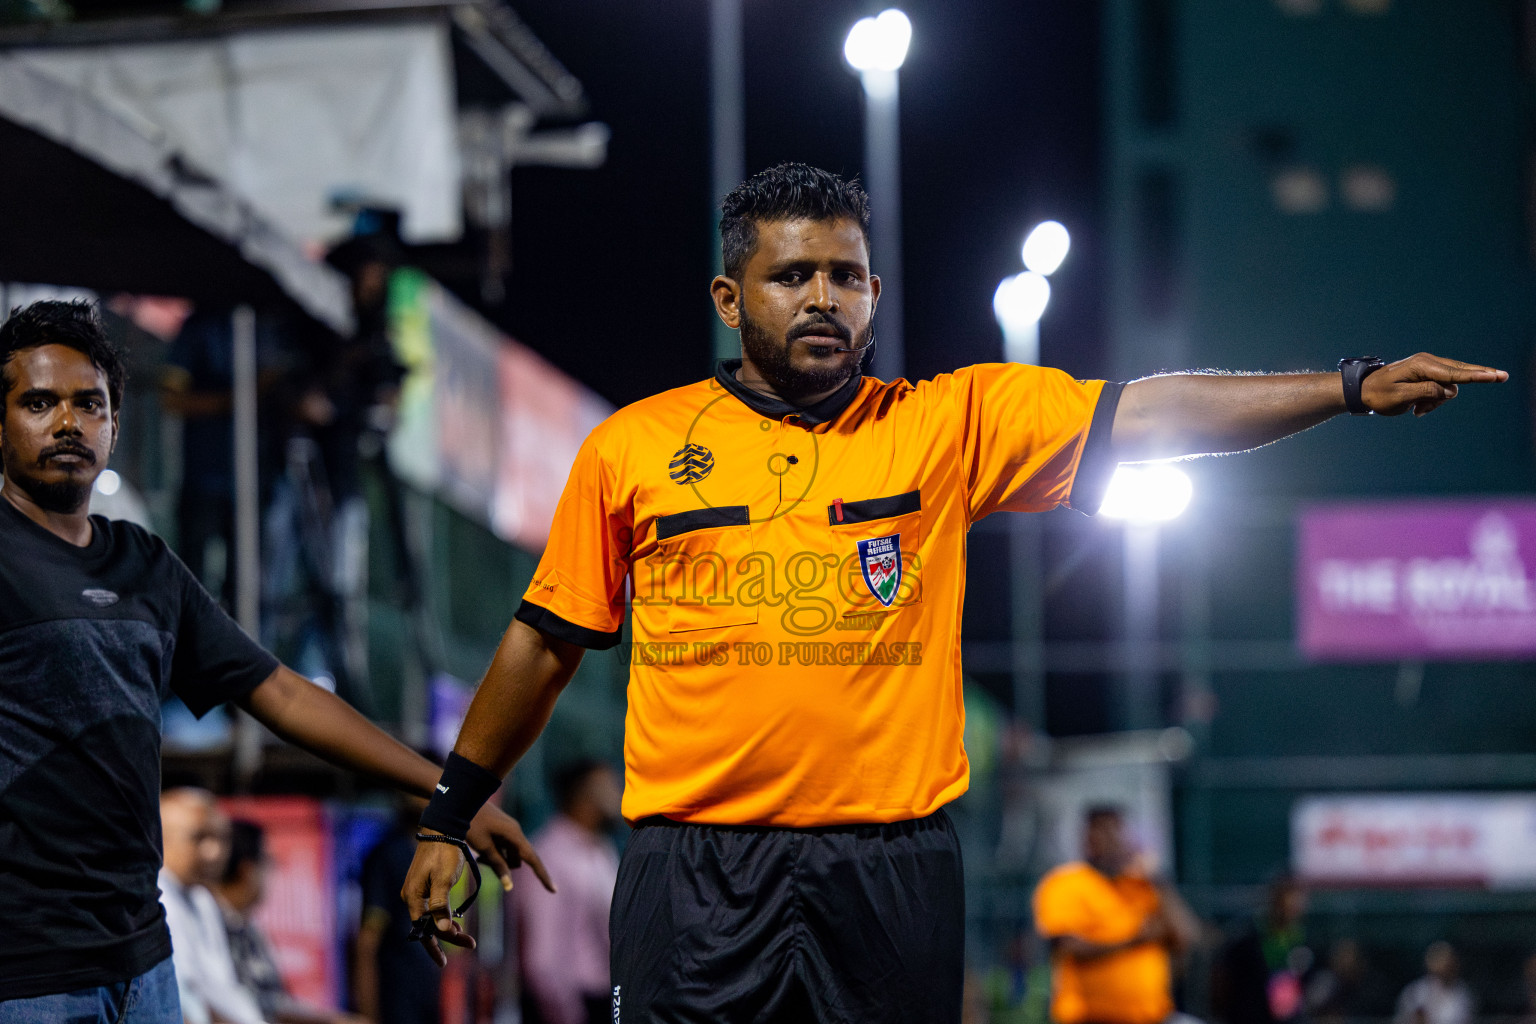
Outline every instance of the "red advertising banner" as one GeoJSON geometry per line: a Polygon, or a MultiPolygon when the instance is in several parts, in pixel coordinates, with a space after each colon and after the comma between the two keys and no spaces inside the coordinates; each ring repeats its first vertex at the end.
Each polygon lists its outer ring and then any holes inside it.
{"type": "Polygon", "coordinates": [[[335,1007],[341,972],[335,951],[337,899],[333,881],[333,850],[323,804],[309,797],[229,797],[219,801],[226,815],[251,821],[263,826],[270,865],[264,898],[254,916],[270,943],[289,995],[318,1006],[335,1007]]]}

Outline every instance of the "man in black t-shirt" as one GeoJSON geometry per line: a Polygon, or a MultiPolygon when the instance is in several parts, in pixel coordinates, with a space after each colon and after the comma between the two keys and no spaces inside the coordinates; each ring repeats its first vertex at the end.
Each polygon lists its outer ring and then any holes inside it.
{"type": "MultiPolygon", "coordinates": [[[[198,715],[233,700],[280,736],[331,760],[425,797],[438,781],[439,769],[381,731],[344,702],[289,670],[247,637],[158,538],[131,524],[88,516],[90,490],[115,446],[124,370],[91,305],[82,303],[42,302],[14,311],[0,329],[0,453],[6,478],[0,488],[0,968],[0,1024],[53,1020],[180,1024],[168,935],[155,881],[161,861],[159,798],[159,705],[174,692],[198,715]]],[[[495,810],[478,818],[470,838],[510,889],[510,868],[525,859],[547,883],[544,871],[515,821],[495,810]]]]}

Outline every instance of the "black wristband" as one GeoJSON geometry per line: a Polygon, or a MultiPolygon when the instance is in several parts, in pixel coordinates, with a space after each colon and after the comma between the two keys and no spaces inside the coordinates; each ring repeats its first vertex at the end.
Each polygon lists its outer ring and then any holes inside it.
{"type": "Polygon", "coordinates": [[[502,779],[491,771],[455,753],[449,753],[442,775],[419,821],[420,825],[456,839],[464,839],[473,818],[487,800],[501,785],[502,779]]]}
{"type": "Polygon", "coordinates": [[[1383,367],[1385,363],[1377,357],[1349,357],[1341,360],[1339,366],[1341,373],[1344,398],[1348,411],[1353,415],[1370,415],[1373,411],[1363,402],[1362,391],[1363,380],[1371,373],[1383,367]]]}

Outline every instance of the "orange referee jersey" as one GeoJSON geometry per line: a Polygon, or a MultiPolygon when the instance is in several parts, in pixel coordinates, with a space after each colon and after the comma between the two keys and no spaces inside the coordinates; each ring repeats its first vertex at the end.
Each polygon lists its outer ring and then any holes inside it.
{"type": "Polygon", "coordinates": [[[714,377],[628,405],[595,429],[580,450],[556,513],[548,545],[516,617],[552,635],[594,649],[619,645],[629,580],[633,641],[618,648],[629,663],[623,812],[631,821],[655,814],[696,823],[801,826],[889,822],[928,815],[967,789],[960,646],[967,531],[972,523],[995,510],[1041,511],[1063,504],[1096,512],[1111,468],[1108,441],[1120,385],[1076,381],[1060,371],[1016,364],[979,364],[914,385],[857,376],[817,406],[800,408],[765,398],[734,379],[735,360],[722,362],[714,377]]]}
{"type": "MultiPolygon", "coordinates": [[[[1059,952],[1053,953],[1051,1018],[1054,1024],[1157,1024],[1173,1014],[1169,955],[1164,945],[1147,942],[1088,961],[1059,952]]],[[[1162,902],[1155,886],[1143,878],[1129,876],[1107,877],[1084,862],[1059,866],[1042,879],[1033,898],[1036,929],[1047,938],[1070,936],[1106,946],[1134,938],[1162,902]]]]}

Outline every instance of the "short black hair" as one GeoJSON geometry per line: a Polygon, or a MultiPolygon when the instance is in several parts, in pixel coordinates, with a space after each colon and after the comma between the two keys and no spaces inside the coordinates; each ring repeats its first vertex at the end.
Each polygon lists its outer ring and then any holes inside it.
{"type": "Polygon", "coordinates": [[[238,880],[245,864],[259,864],[266,860],[265,840],[265,830],[259,823],[237,818],[230,821],[231,835],[230,849],[222,879],[226,885],[238,880]]]}
{"type": "Polygon", "coordinates": [[[0,411],[15,383],[8,369],[13,358],[18,352],[50,344],[64,345],[84,353],[107,378],[109,400],[114,413],[119,410],[126,377],[126,364],[121,352],[109,337],[95,304],[85,300],[45,300],[13,308],[0,328],[0,411]]]}
{"type": "Polygon", "coordinates": [[[726,275],[739,280],[744,267],[757,248],[757,223],[794,219],[827,220],[848,219],[858,222],[868,248],[870,211],[868,197],[855,181],[847,181],[833,173],[801,163],[781,163],[750,177],[739,185],[722,200],[721,239],[722,262],[726,275]]]}
{"type": "Polygon", "coordinates": [[[367,264],[381,264],[393,270],[404,262],[404,255],[398,241],[389,234],[383,232],[351,237],[338,244],[328,251],[325,258],[327,263],[349,276],[354,276],[367,264]]]}
{"type": "Polygon", "coordinates": [[[1124,808],[1119,805],[1108,803],[1096,803],[1088,806],[1084,812],[1084,822],[1090,826],[1103,819],[1112,819],[1123,822],[1126,816],[1124,808]]]}
{"type": "Polygon", "coordinates": [[[608,767],[608,763],[598,758],[584,757],[570,762],[559,768],[553,775],[552,787],[557,807],[562,811],[569,810],[584,784],[594,772],[608,767]]]}

